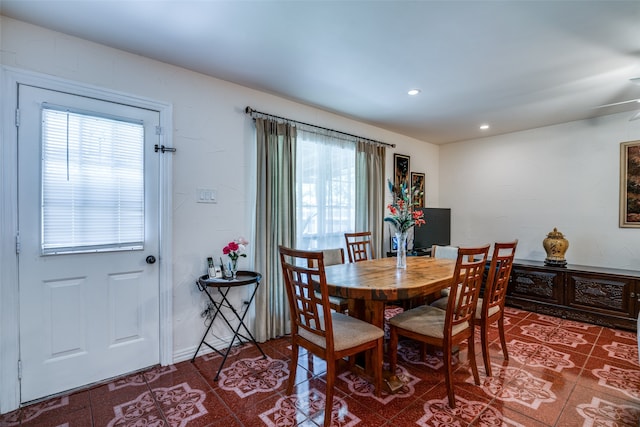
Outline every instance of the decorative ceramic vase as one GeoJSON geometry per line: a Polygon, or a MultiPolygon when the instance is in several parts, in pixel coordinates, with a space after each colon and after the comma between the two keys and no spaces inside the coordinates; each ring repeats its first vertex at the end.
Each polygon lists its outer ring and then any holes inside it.
{"type": "Polygon", "coordinates": [[[565,254],[569,246],[569,242],[568,241],[561,232],[560,233],[555,227],[552,232],[548,233],[547,237],[543,241],[543,246],[546,252],[547,256],[545,259],[545,265],[554,266],[559,266],[564,267],[567,263],[565,258],[565,254]]]}
{"type": "Polygon", "coordinates": [[[398,269],[406,269],[407,242],[407,232],[397,232],[395,233],[397,244],[397,261],[396,265],[398,269]]]}

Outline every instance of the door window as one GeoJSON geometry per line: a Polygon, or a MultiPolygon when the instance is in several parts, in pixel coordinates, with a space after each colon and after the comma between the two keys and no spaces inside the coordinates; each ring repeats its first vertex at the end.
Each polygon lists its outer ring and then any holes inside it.
{"type": "Polygon", "coordinates": [[[67,253],[143,249],[144,235],[144,128],[142,123],[115,117],[107,117],[90,112],[74,111],[65,108],[44,104],[42,111],[42,227],[41,250],[44,255],[67,253]]]}

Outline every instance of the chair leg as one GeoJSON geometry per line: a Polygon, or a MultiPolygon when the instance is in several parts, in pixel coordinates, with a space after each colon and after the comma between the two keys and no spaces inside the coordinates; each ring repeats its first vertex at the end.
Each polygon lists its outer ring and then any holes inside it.
{"type": "Polygon", "coordinates": [[[397,330],[394,326],[390,325],[390,336],[388,345],[390,368],[391,374],[394,375],[396,370],[397,360],[398,339],[398,335],[397,330]]]}
{"type": "Polygon", "coordinates": [[[485,369],[487,376],[492,376],[490,360],[489,353],[488,330],[488,326],[486,321],[482,321],[480,324],[481,334],[481,342],[483,358],[485,369]]]}
{"type": "Polygon", "coordinates": [[[337,360],[327,360],[326,386],[325,397],[326,395],[325,404],[325,409],[324,426],[330,426],[331,422],[333,403],[334,390],[336,373],[336,368],[337,360]]]}
{"type": "Polygon", "coordinates": [[[374,378],[375,395],[378,397],[381,397],[382,391],[382,376],[383,358],[383,354],[384,338],[380,338],[376,347],[375,352],[373,359],[374,369],[375,369],[374,378]]]}
{"type": "Polygon", "coordinates": [[[477,366],[475,354],[475,348],[473,332],[468,339],[468,353],[475,384],[480,386],[480,381],[477,366]]]}
{"type": "Polygon", "coordinates": [[[296,376],[298,358],[299,352],[299,348],[296,344],[292,344],[292,351],[289,371],[290,371],[288,384],[287,389],[287,395],[292,394],[296,376]]]}
{"type": "Polygon", "coordinates": [[[498,320],[498,326],[501,343],[504,356],[504,359],[508,361],[509,359],[508,353],[505,336],[504,325],[504,316],[500,316],[498,320]]]}
{"type": "Polygon", "coordinates": [[[445,366],[445,381],[448,397],[449,405],[452,409],[456,407],[455,402],[455,398],[453,389],[452,354],[452,350],[450,345],[445,344],[442,349],[443,353],[443,357],[445,366]]]}

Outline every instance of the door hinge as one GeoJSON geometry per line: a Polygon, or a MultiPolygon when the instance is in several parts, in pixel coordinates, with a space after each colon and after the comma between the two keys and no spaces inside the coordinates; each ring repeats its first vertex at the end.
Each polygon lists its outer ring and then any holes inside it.
{"type": "Polygon", "coordinates": [[[20,236],[19,234],[20,233],[16,234],[16,254],[20,254],[21,249],[21,245],[20,236]]]}
{"type": "Polygon", "coordinates": [[[163,128],[161,126],[157,126],[156,125],[155,130],[156,135],[163,135],[163,128]]]}
{"type": "Polygon", "coordinates": [[[15,126],[18,127],[20,126],[20,109],[16,109],[15,112],[15,126]]]}
{"type": "Polygon", "coordinates": [[[21,360],[18,360],[18,379],[21,380],[22,378],[22,364],[21,360]]]}

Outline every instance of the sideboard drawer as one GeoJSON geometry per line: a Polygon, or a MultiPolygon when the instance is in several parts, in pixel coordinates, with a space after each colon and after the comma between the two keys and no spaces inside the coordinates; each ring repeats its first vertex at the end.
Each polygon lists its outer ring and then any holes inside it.
{"type": "Polygon", "coordinates": [[[575,272],[568,272],[567,277],[566,292],[567,290],[566,300],[568,306],[585,310],[596,311],[604,314],[615,315],[626,317],[634,317],[634,301],[632,297],[635,286],[635,282],[632,278],[627,278],[575,272]]]}
{"type": "Polygon", "coordinates": [[[553,271],[542,271],[534,269],[525,268],[514,265],[512,273],[509,295],[513,297],[519,297],[536,300],[552,304],[563,304],[563,275],[553,271]]]}

